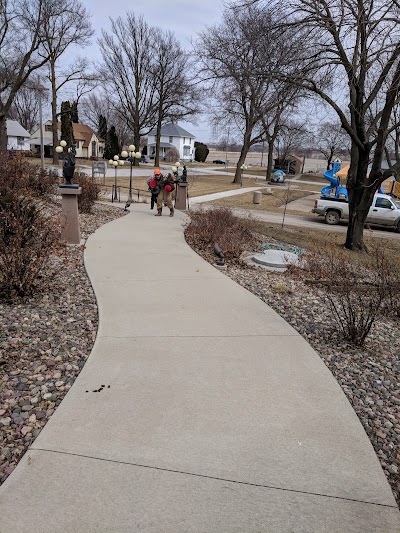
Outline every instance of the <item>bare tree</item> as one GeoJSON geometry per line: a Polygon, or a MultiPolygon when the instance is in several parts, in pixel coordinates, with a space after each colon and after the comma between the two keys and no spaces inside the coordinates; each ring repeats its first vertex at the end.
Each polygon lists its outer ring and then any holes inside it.
{"type": "Polygon", "coordinates": [[[190,78],[189,56],[181,47],[171,31],[155,30],[153,44],[154,53],[152,66],[154,78],[156,82],[155,106],[157,111],[156,134],[155,167],[159,167],[159,159],[161,132],[162,124],[169,120],[177,120],[190,117],[197,113],[200,96],[200,92],[190,78]]]}
{"type": "MultiPolygon", "coordinates": [[[[351,162],[347,182],[349,197],[349,222],[345,245],[350,250],[365,250],[363,238],[363,227],[375,193],[382,182],[393,173],[396,169],[382,170],[382,159],[388,135],[394,127],[389,125],[393,109],[399,99],[400,75],[400,4],[398,0],[286,0],[279,5],[287,10],[284,14],[286,31],[291,34],[297,32],[303,35],[304,46],[293,49],[292,62],[287,64],[285,73],[277,73],[280,80],[283,76],[312,94],[316,95],[324,101],[337,113],[342,127],[351,138],[351,162]],[[368,173],[370,160],[373,162],[368,173]]],[[[271,75],[267,70],[266,77],[271,75]]],[[[282,25],[280,31],[285,31],[282,25]]]]}
{"type": "Polygon", "coordinates": [[[350,139],[347,133],[343,129],[339,123],[331,122],[324,122],[318,127],[315,140],[316,146],[327,161],[327,170],[329,170],[331,164],[334,159],[342,155],[342,153],[350,146],[350,139]]]}
{"type": "Polygon", "coordinates": [[[213,121],[220,124],[226,122],[233,123],[242,136],[242,147],[234,179],[235,184],[240,182],[241,167],[251,146],[272,137],[274,129],[271,125],[270,115],[282,112],[283,97],[286,93],[287,84],[271,76],[259,76],[261,64],[265,73],[269,71],[273,72],[285,63],[285,43],[274,30],[276,22],[272,9],[255,6],[249,6],[241,9],[225,9],[222,24],[210,28],[201,34],[197,47],[197,53],[200,65],[200,74],[208,84],[210,96],[217,98],[217,103],[212,109],[214,116],[213,121]]]}
{"type": "Polygon", "coordinates": [[[103,69],[109,94],[114,95],[114,107],[133,133],[135,146],[140,147],[141,135],[146,135],[157,122],[157,83],[154,75],[153,54],[153,35],[151,27],[144,21],[143,17],[136,17],[133,13],[129,13],[123,18],[111,19],[111,33],[102,30],[102,36],[98,41],[103,59],[103,69]]]}
{"type": "MultiPolygon", "coordinates": [[[[59,71],[58,66],[59,59],[72,44],[84,46],[89,44],[93,31],[91,25],[89,12],[79,0],[49,0],[53,4],[51,16],[45,17],[40,31],[43,37],[42,55],[49,58],[48,68],[49,72],[48,76],[51,86],[52,129],[53,137],[53,147],[58,145],[57,93],[69,82],[78,81],[86,77],[87,61],[83,59],[76,60],[70,68],[59,71]]],[[[58,163],[58,153],[53,149],[53,163],[58,163]]]]}
{"type": "Polygon", "coordinates": [[[43,41],[41,30],[43,22],[51,13],[53,8],[51,0],[0,0],[0,151],[5,151],[7,147],[6,117],[13,103],[18,92],[33,72],[40,68],[48,61],[48,57],[39,55],[38,51],[43,41]]]}
{"type": "Polygon", "coordinates": [[[307,129],[305,123],[288,119],[287,119],[281,123],[279,131],[276,137],[275,148],[278,160],[283,162],[288,158],[289,154],[302,146],[309,134],[307,129]]]}
{"type": "Polygon", "coordinates": [[[30,134],[39,124],[39,94],[35,89],[24,86],[17,93],[13,103],[10,108],[8,114],[8,118],[18,121],[30,134]]]}
{"type": "MultiPolygon", "coordinates": [[[[116,105],[107,92],[103,91],[91,93],[82,99],[80,109],[80,114],[83,118],[86,124],[90,126],[94,131],[98,132],[99,128],[100,118],[102,115],[106,120],[109,127],[114,126],[117,137],[121,146],[124,146],[132,144],[133,132],[127,124],[125,120],[113,105],[116,105]]],[[[141,149],[141,145],[136,148],[141,149]]]]}

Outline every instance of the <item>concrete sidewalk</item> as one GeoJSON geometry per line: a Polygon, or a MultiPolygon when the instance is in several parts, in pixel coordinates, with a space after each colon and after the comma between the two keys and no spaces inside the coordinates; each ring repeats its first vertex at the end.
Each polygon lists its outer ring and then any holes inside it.
{"type": "Polygon", "coordinates": [[[183,216],[156,218],[146,205],[132,205],[130,214],[99,229],[88,241],[85,260],[99,303],[100,325],[93,352],[70,392],[10,477],[0,489],[0,533],[5,533],[194,532],[399,533],[400,517],[395,501],[371,444],[348,401],[326,366],[303,338],[264,303],[204,261],[185,244],[182,227],[183,216]]]}

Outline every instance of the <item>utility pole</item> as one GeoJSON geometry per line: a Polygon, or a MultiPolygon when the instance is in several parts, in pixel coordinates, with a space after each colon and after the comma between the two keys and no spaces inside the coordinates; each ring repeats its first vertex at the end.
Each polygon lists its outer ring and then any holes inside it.
{"type": "Polygon", "coordinates": [[[47,90],[41,83],[40,75],[37,76],[36,85],[32,86],[27,85],[28,88],[35,91],[38,95],[39,115],[40,142],[40,155],[41,161],[40,165],[42,172],[44,169],[44,148],[43,125],[42,102],[42,95],[43,91],[47,90]]]}

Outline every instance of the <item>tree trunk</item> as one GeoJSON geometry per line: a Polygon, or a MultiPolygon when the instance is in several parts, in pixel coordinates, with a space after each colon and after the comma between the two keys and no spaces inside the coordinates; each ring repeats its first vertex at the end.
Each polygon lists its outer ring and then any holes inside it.
{"type": "Polygon", "coordinates": [[[159,113],[156,130],[156,143],[155,160],[154,165],[157,169],[158,168],[160,163],[160,149],[161,129],[162,122],[161,117],[161,113],[159,113]]]}
{"type": "Polygon", "coordinates": [[[233,182],[233,183],[240,184],[242,180],[241,179],[242,170],[240,168],[242,164],[244,164],[250,145],[250,139],[251,131],[245,133],[244,140],[241,151],[239,159],[236,167],[235,176],[233,182]]]}
{"type": "Polygon", "coordinates": [[[53,160],[53,164],[58,165],[59,159],[58,154],[55,149],[59,144],[58,139],[58,130],[57,126],[58,122],[57,115],[57,99],[56,82],[55,67],[55,63],[52,59],[50,62],[51,81],[52,99],[51,103],[52,115],[52,132],[53,160]]]}
{"type": "MultiPolygon", "coordinates": [[[[135,150],[138,151],[140,150],[140,140],[141,138],[139,129],[135,128],[134,131],[134,138],[135,150]]],[[[139,161],[135,158],[134,157],[133,166],[137,166],[139,165],[139,161]]]]}
{"type": "Polygon", "coordinates": [[[0,115],[0,152],[3,152],[7,151],[7,130],[6,119],[5,115],[1,114],[0,115]]]}
{"type": "Polygon", "coordinates": [[[364,225],[377,188],[362,186],[367,182],[367,177],[369,158],[369,150],[361,151],[352,146],[352,160],[354,163],[349,171],[349,177],[347,185],[349,196],[349,221],[345,243],[345,247],[351,250],[358,251],[366,251],[366,247],[364,243],[363,236],[364,225]]]}
{"type": "Polygon", "coordinates": [[[267,162],[266,181],[270,181],[272,173],[273,165],[273,158],[274,140],[271,139],[268,143],[268,151],[267,162]]]}

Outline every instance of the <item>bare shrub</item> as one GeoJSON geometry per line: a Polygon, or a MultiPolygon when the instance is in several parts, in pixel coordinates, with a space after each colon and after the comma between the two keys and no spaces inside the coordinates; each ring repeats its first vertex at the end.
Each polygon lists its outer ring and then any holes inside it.
{"type": "Polygon", "coordinates": [[[306,258],[308,272],[312,275],[312,279],[307,281],[318,285],[322,290],[322,297],[332,314],[332,318],[345,339],[359,346],[363,345],[375,321],[381,313],[391,309],[394,301],[398,301],[400,294],[400,270],[394,266],[388,250],[376,247],[371,253],[367,260],[363,262],[365,266],[349,261],[348,253],[343,249],[332,248],[323,255],[316,253],[308,254],[306,258]]]}
{"type": "Polygon", "coordinates": [[[7,191],[3,189],[0,194],[0,296],[7,299],[31,295],[41,280],[41,273],[59,238],[59,229],[54,219],[46,214],[45,207],[38,202],[9,190],[7,191]]]}
{"type": "Polygon", "coordinates": [[[49,198],[56,193],[56,189],[60,179],[51,175],[46,171],[42,171],[39,166],[30,164],[28,160],[22,156],[18,155],[11,155],[6,152],[0,152],[0,188],[10,190],[18,191],[19,195],[25,193],[31,196],[43,198],[49,198]]]}
{"type": "Polygon", "coordinates": [[[168,149],[165,155],[165,161],[168,162],[173,163],[179,160],[180,154],[179,156],[179,152],[176,148],[172,147],[173,148],[168,149]]]}
{"type": "Polygon", "coordinates": [[[79,212],[84,213],[91,213],[91,210],[96,201],[98,200],[101,192],[101,188],[99,184],[95,182],[94,178],[89,177],[82,173],[75,172],[74,177],[74,182],[79,185],[82,189],[81,195],[78,195],[78,206],[79,212]]]}
{"type": "Polygon", "coordinates": [[[215,243],[219,244],[226,258],[232,260],[238,260],[242,252],[258,244],[247,220],[242,218],[237,217],[227,208],[216,208],[203,211],[199,211],[191,214],[191,222],[186,229],[185,234],[188,241],[195,248],[203,251],[207,251],[211,254],[215,243]]]}

